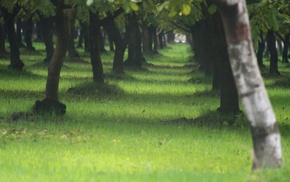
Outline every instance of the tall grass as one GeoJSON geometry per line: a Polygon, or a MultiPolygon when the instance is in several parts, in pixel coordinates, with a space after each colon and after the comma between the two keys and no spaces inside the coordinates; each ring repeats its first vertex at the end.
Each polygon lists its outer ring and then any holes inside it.
{"type": "Polygon", "coordinates": [[[220,104],[218,94],[210,93],[211,85],[211,80],[198,71],[194,63],[189,62],[190,53],[187,45],[181,44],[171,45],[152,58],[147,58],[148,64],[144,65],[144,69],[139,71],[126,70],[126,75],[122,79],[110,78],[113,54],[109,53],[102,56],[106,75],[106,82],[110,87],[102,91],[92,83],[92,75],[88,55],[80,53],[87,63],[72,63],[66,62],[62,70],[59,93],[61,101],[67,105],[67,112],[65,116],[33,116],[10,123],[6,120],[12,113],[21,111],[28,112],[36,100],[43,99],[47,72],[47,66],[39,64],[44,56],[42,44],[35,44],[39,53],[29,54],[23,54],[22,58],[26,65],[25,71],[20,73],[7,70],[8,60],[0,60],[0,100],[1,104],[0,111],[1,120],[0,125],[0,181],[7,181],[287,181],[289,177],[289,164],[288,99],[290,95],[282,84],[275,84],[277,80],[288,79],[288,70],[284,65],[280,65],[283,70],[283,77],[279,78],[267,77],[265,82],[277,116],[281,131],[284,159],[282,168],[275,170],[267,170],[251,173],[252,155],[251,136],[244,117],[240,115],[236,124],[231,125],[227,118],[213,114],[220,104]],[[76,88],[79,92],[67,92],[71,88],[76,88]],[[184,67],[189,64],[194,65],[184,67]]]}

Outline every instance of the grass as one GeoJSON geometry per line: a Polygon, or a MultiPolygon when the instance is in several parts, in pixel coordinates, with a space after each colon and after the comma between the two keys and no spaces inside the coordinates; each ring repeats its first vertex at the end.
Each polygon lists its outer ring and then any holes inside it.
{"type": "MultiPolygon", "coordinates": [[[[0,61],[0,101],[1,105],[0,110],[0,181],[7,181],[288,181],[290,169],[290,156],[288,123],[289,97],[287,82],[289,71],[286,65],[279,65],[283,76],[279,77],[266,76],[265,82],[281,129],[284,159],[283,166],[279,169],[251,172],[252,156],[252,146],[250,133],[244,117],[240,116],[234,125],[229,125],[229,120],[225,117],[220,117],[214,112],[219,105],[219,99],[218,94],[210,93],[211,81],[198,71],[196,66],[187,66],[190,55],[187,45],[181,44],[175,44],[161,51],[161,55],[146,59],[150,64],[145,65],[143,71],[126,70],[126,75],[121,80],[110,76],[113,54],[109,53],[102,56],[106,75],[107,87],[101,89],[93,84],[90,64],[82,63],[70,63],[66,62],[62,70],[60,85],[60,100],[67,105],[67,112],[65,116],[32,116],[12,123],[5,120],[14,112],[29,111],[36,100],[43,99],[47,72],[47,67],[39,64],[44,57],[43,44],[35,43],[38,53],[22,54],[22,58],[26,65],[25,71],[21,73],[14,72],[6,68],[10,61],[4,59],[0,61]],[[192,124],[187,121],[197,122],[192,124]]],[[[89,63],[87,54],[81,53],[82,57],[89,63]]]]}

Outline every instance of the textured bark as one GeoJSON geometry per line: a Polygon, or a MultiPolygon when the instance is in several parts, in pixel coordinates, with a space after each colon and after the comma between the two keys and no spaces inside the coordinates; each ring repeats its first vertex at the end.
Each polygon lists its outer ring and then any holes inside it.
{"type": "Polygon", "coordinates": [[[251,38],[249,20],[245,0],[215,0],[218,4],[221,13],[226,34],[229,55],[234,76],[237,87],[246,112],[246,114],[251,125],[252,136],[254,148],[254,154],[253,169],[268,167],[276,167],[281,166],[282,156],[279,131],[277,126],[276,119],[261,76],[256,59],[251,38]]]}
{"type": "Polygon", "coordinates": [[[90,50],[91,62],[93,74],[93,78],[94,82],[98,83],[103,84],[104,82],[103,68],[100,55],[99,41],[100,35],[97,34],[100,34],[100,21],[98,12],[94,13],[90,11],[89,29],[90,45],[90,50]]]}
{"type": "Polygon", "coordinates": [[[276,39],[274,33],[274,31],[270,30],[269,30],[267,34],[267,43],[270,55],[270,66],[269,73],[274,74],[278,74],[278,75],[280,74],[278,70],[278,52],[276,46],[276,39]]]}

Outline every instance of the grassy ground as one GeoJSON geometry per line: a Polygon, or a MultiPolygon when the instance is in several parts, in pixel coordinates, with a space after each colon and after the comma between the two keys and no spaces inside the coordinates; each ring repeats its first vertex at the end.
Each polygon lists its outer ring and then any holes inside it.
{"type": "Polygon", "coordinates": [[[27,66],[22,74],[7,70],[8,60],[4,59],[0,61],[0,121],[0,181],[285,181],[289,180],[290,164],[288,118],[290,92],[288,83],[289,81],[287,65],[280,65],[282,77],[265,76],[265,82],[277,116],[281,131],[284,159],[283,165],[280,169],[251,172],[252,156],[252,147],[251,138],[248,126],[244,117],[240,116],[233,125],[229,119],[220,117],[213,113],[219,105],[219,94],[208,92],[211,88],[211,79],[198,72],[195,66],[184,66],[192,63],[188,61],[190,56],[187,45],[181,44],[172,45],[153,58],[146,58],[149,63],[141,71],[126,70],[126,76],[120,78],[110,74],[112,62],[112,53],[102,55],[108,87],[99,88],[92,84],[92,77],[89,56],[85,54],[81,54],[86,63],[70,63],[66,62],[62,70],[60,85],[60,100],[67,105],[67,113],[64,117],[52,116],[33,116],[13,122],[6,121],[14,111],[30,111],[35,101],[43,99],[47,72],[47,66],[40,64],[44,56],[43,45],[36,44],[38,53],[28,53],[23,51],[22,58],[27,66]]]}

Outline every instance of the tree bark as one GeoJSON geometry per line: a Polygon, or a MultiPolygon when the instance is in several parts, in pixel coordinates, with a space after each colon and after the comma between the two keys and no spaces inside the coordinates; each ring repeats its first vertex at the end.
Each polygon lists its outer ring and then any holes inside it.
{"type": "Polygon", "coordinates": [[[91,11],[90,11],[89,15],[90,17],[89,24],[89,28],[90,46],[90,50],[91,62],[93,74],[93,78],[94,82],[98,83],[103,84],[104,82],[103,68],[101,60],[99,43],[100,33],[100,20],[99,16],[98,11],[95,13],[91,11]]]}
{"type": "Polygon", "coordinates": [[[17,37],[14,26],[14,22],[15,18],[18,13],[20,9],[20,7],[18,6],[14,6],[12,12],[9,12],[7,9],[1,8],[1,11],[3,16],[6,33],[7,33],[10,46],[10,63],[9,67],[16,70],[20,71],[23,70],[24,64],[21,60],[20,57],[19,45],[18,44],[17,37]]]}
{"type": "Polygon", "coordinates": [[[273,74],[277,74],[280,75],[280,72],[278,70],[278,54],[276,46],[276,39],[274,33],[274,31],[270,30],[269,30],[267,34],[267,43],[270,55],[270,66],[269,73],[273,74]]]}
{"type": "Polygon", "coordinates": [[[150,33],[148,25],[147,26],[146,22],[142,22],[142,35],[143,39],[142,37],[143,43],[143,54],[145,55],[152,56],[152,41],[152,37],[151,37],[150,36],[150,33]],[[150,48],[150,44],[151,43],[151,51],[150,48]],[[150,38],[151,38],[151,41],[150,42],[150,38]]]}
{"type": "Polygon", "coordinates": [[[282,154],[280,140],[280,136],[274,112],[269,99],[259,70],[254,51],[251,37],[249,21],[246,4],[245,0],[215,0],[218,4],[220,12],[222,16],[224,28],[226,33],[227,43],[231,66],[237,87],[241,98],[249,121],[251,126],[251,130],[254,148],[254,154],[253,169],[268,167],[277,167],[281,165],[282,158],[282,154]]]}

